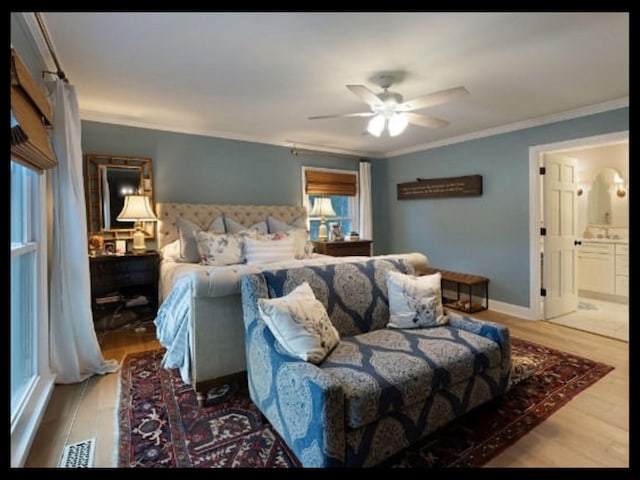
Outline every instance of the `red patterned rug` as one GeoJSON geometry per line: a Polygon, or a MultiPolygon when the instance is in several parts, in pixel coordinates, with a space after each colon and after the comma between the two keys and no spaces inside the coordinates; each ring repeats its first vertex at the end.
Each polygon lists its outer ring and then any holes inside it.
{"type": "MultiPolygon", "coordinates": [[[[121,395],[119,409],[119,467],[227,468],[236,467],[299,467],[298,461],[283,441],[259,412],[249,397],[246,384],[240,383],[226,385],[209,391],[204,408],[198,408],[195,391],[183,383],[177,370],[165,370],[159,366],[165,350],[155,350],[128,355],[124,360],[121,373],[121,395]]],[[[512,350],[516,383],[507,394],[476,409],[388,461],[382,466],[413,467],[480,467],[543,421],[577,395],[611,371],[613,367],[512,337],[512,350]]]]}

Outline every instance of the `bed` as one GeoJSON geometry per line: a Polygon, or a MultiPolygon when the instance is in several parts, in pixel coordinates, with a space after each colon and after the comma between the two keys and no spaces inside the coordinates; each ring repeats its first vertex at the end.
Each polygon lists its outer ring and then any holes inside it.
{"type": "MultiPolygon", "coordinates": [[[[222,223],[227,232],[237,232],[241,229],[264,229],[268,232],[289,226],[298,230],[301,225],[307,226],[306,210],[300,206],[276,205],[222,205],[175,203],[158,203],[156,207],[158,216],[157,231],[158,249],[161,253],[159,295],[160,305],[155,322],[158,340],[167,350],[163,359],[163,368],[179,368],[183,382],[193,386],[198,396],[198,402],[202,405],[208,388],[244,373],[246,369],[244,335],[240,294],[240,279],[244,274],[283,268],[293,268],[305,265],[322,265],[366,260],[368,257],[333,257],[305,251],[304,258],[289,258],[267,263],[243,263],[220,266],[205,266],[180,255],[187,241],[184,236],[185,224],[211,231],[222,223]]],[[[427,256],[416,252],[385,256],[405,259],[416,268],[427,267],[427,256]]]]}

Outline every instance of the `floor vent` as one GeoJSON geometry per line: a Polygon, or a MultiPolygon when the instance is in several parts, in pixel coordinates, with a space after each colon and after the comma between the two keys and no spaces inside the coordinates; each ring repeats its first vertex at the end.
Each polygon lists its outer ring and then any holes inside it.
{"type": "Polygon", "coordinates": [[[59,465],[60,468],[89,468],[93,467],[95,446],[95,438],[90,439],[71,444],[65,446],[62,455],[59,465]]]}

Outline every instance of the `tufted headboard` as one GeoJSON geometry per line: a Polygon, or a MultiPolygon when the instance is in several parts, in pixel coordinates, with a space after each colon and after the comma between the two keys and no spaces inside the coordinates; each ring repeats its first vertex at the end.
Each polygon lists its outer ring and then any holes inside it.
{"type": "Polygon", "coordinates": [[[158,218],[157,227],[157,241],[159,249],[178,238],[178,234],[176,222],[177,218],[182,217],[198,224],[205,230],[214,219],[222,214],[248,227],[262,220],[266,220],[269,215],[286,223],[290,223],[302,214],[306,217],[306,210],[304,206],[282,205],[222,205],[178,203],[156,203],[156,210],[158,218]]]}

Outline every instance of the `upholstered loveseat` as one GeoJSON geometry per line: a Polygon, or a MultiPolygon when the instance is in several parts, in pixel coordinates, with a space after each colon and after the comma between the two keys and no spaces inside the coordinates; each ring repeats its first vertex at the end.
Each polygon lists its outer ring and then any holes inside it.
{"type": "Polygon", "coordinates": [[[388,289],[386,283],[389,270],[409,274],[412,269],[403,260],[374,259],[354,263],[268,271],[244,276],[241,284],[249,390],[251,398],[305,467],[352,466],[375,466],[440,427],[477,406],[504,393],[508,389],[511,364],[509,331],[506,327],[449,313],[448,324],[429,328],[399,329],[386,328],[389,318],[388,289]],[[259,314],[258,299],[281,297],[287,295],[303,282],[307,282],[318,300],[324,305],[331,321],[340,335],[340,341],[322,362],[317,364],[294,358],[285,352],[259,314]]]}

